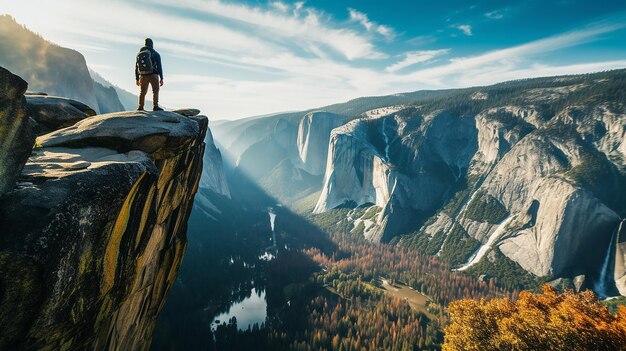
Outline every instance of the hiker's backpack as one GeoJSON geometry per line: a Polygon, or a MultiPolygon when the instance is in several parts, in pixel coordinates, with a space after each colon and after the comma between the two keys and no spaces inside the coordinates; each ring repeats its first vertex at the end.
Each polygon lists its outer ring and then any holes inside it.
{"type": "Polygon", "coordinates": [[[154,64],[152,58],[152,52],[148,49],[143,49],[138,53],[136,58],[138,70],[140,74],[145,75],[154,74],[154,64]]]}

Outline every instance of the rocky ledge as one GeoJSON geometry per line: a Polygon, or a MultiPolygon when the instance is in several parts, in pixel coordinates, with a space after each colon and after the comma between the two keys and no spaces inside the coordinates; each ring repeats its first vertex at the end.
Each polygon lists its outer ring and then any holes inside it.
{"type": "Polygon", "coordinates": [[[194,109],[175,112],[126,112],[92,116],[87,106],[67,99],[24,96],[26,82],[0,68],[0,86],[3,90],[0,100],[0,144],[4,174],[0,174],[0,334],[0,349],[39,350],[148,350],[157,316],[174,281],[186,248],[186,225],[201,174],[208,120],[194,109]],[[31,150],[34,135],[55,127],[65,127],[37,137],[31,150]]]}

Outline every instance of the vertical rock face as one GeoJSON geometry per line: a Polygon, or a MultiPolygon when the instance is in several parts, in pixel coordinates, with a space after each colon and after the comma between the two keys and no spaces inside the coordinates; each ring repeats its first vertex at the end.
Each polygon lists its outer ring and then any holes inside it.
{"type": "Polygon", "coordinates": [[[328,144],[330,139],[331,131],[345,122],[345,117],[327,112],[312,112],[305,115],[301,120],[299,124],[297,142],[298,150],[303,169],[309,173],[315,175],[322,175],[326,168],[326,164],[328,153],[328,144]]]}
{"type": "Polygon", "coordinates": [[[347,218],[370,240],[386,240],[401,234],[400,243],[429,254],[442,256],[461,271],[483,262],[482,267],[493,265],[497,256],[515,263],[536,276],[573,278],[586,275],[586,286],[605,296],[615,292],[615,284],[624,294],[624,230],[617,229],[626,214],[626,167],[625,162],[626,110],[623,93],[625,70],[591,75],[567,77],[563,79],[549,78],[457,92],[443,99],[435,98],[385,116],[359,118],[333,130],[323,188],[314,212],[319,213],[340,206],[378,206],[378,210],[364,212],[363,218],[347,218]],[[612,238],[616,230],[620,233],[615,244],[612,238]],[[614,274],[615,282],[607,282],[614,274]]]}
{"type": "Polygon", "coordinates": [[[364,126],[358,120],[334,130],[330,138],[329,148],[330,152],[322,193],[314,211],[318,213],[348,203],[359,205],[369,203],[384,207],[389,200],[390,184],[390,170],[385,163],[384,158],[375,147],[368,142],[364,126]]]}
{"type": "Polygon", "coordinates": [[[365,233],[368,239],[377,241],[394,232],[398,232],[402,226],[414,219],[415,212],[435,211],[454,182],[467,167],[476,149],[476,130],[473,118],[457,117],[446,112],[424,117],[414,116],[409,119],[397,116],[390,116],[374,119],[356,120],[334,130],[331,137],[324,187],[315,209],[316,214],[341,205],[353,203],[357,205],[374,204],[383,209],[378,216],[379,226],[365,233]]]}
{"type": "Polygon", "coordinates": [[[186,248],[186,225],[201,174],[208,121],[204,116],[187,117],[172,112],[100,114],[84,119],[74,125],[39,137],[35,148],[20,177],[21,186],[7,193],[0,203],[0,327],[0,349],[47,350],[148,350],[157,316],[174,281],[186,248]]]}
{"type": "Polygon", "coordinates": [[[621,295],[626,296],[626,220],[622,220],[618,227],[615,240],[616,240],[615,256],[614,271],[614,277],[616,284],[616,286],[621,295]]]}
{"type": "Polygon", "coordinates": [[[33,130],[33,123],[26,114],[26,108],[24,94],[28,85],[24,80],[5,69],[0,66],[0,198],[7,191],[13,188],[18,175],[29,155],[32,148],[35,137],[33,130]]]}
{"type": "Polygon", "coordinates": [[[201,181],[201,187],[212,191],[218,194],[230,197],[230,193],[224,172],[222,158],[220,151],[215,145],[211,131],[208,129],[206,139],[207,147],[205,151],[203,171],[204,176],[201,181]]]}

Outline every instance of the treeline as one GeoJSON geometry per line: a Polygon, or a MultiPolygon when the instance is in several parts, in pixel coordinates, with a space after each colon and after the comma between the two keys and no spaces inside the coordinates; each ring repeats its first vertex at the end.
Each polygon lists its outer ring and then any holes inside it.
{"type": "MultiPolygon", "coordinates": [[[[256,325],[240,331],[234,318],[216,328],[214,350],[289,350],[306,351],[329,350],[340,351],[365,350],[435,350],[440,348],[444,338],[438,320],[430,320],[423,314],[412,309],[407,302],[400,299],[387,296],[383,291],[343,275],[335,280],[333,285],[338,286],[339,290],[321,288],[298,314],[301,321],[274,319],[260,326],[256,325]]],[[[315,280],[324,281],[326,273],[321,272],[315,280]]]]}
{"type": "Polygon", "coordinates": [[[445,306],[452,301],[464,298],[477,299],[484,298],[503,297],[516,298],[518,290],[508,290],[500,287],[495,277],[486,282],[481,281],[471,276],[451,271],[451,267],[434,256],[420,255],[414,250],[382,243],[371,243],[364,240],[341,234],[334,234],[334,241],[338,244],[339,250],[350,254],[328,256],[322,253],[316,248],[307,249],[307,253],[317,262],[331,270],[334,268],[346,274],[354,273],[365,281],[374,281],[382,276],[403,283],[428,296],[436,302],[445,306]]]}
{"type": "Polygon", "coordinates": [[[289,349],[306,351],[321,350],[413,350],[420,349],[425,350],[438,348],[442,341],[442,335],[436,322],[431,322],[423,315],[413,310],[406,302],[396,298],[390,298],[380,291],[368,289],[361,283],[356,291],[344,291],[344,298],[333,298],[325,294],[317,297],[309,304],[307,312],[309,327],[301,334],[296,335],[296,339],[289,342],[289,349]]]}

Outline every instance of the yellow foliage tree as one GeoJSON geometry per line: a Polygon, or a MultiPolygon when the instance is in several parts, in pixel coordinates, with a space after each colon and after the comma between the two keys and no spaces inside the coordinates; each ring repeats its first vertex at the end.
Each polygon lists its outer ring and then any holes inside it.
{"type": "Polygon", "coordinates": [[[576,351],[599,350],[626,350],[626,307],[620,306],[618,313],[614,315],[608,312],[607,308],[601,305],[591,290],[580,293],[569,291],[560,294],[548,284],[542,287],[543,293],[535,294],[526,291],[522,292],[516,302],[509,299],[475,300],[459,300],[450,304],[449,308],[451,323],[445,330],[443,351],[500,350],[565,350],[576,351]]]}

